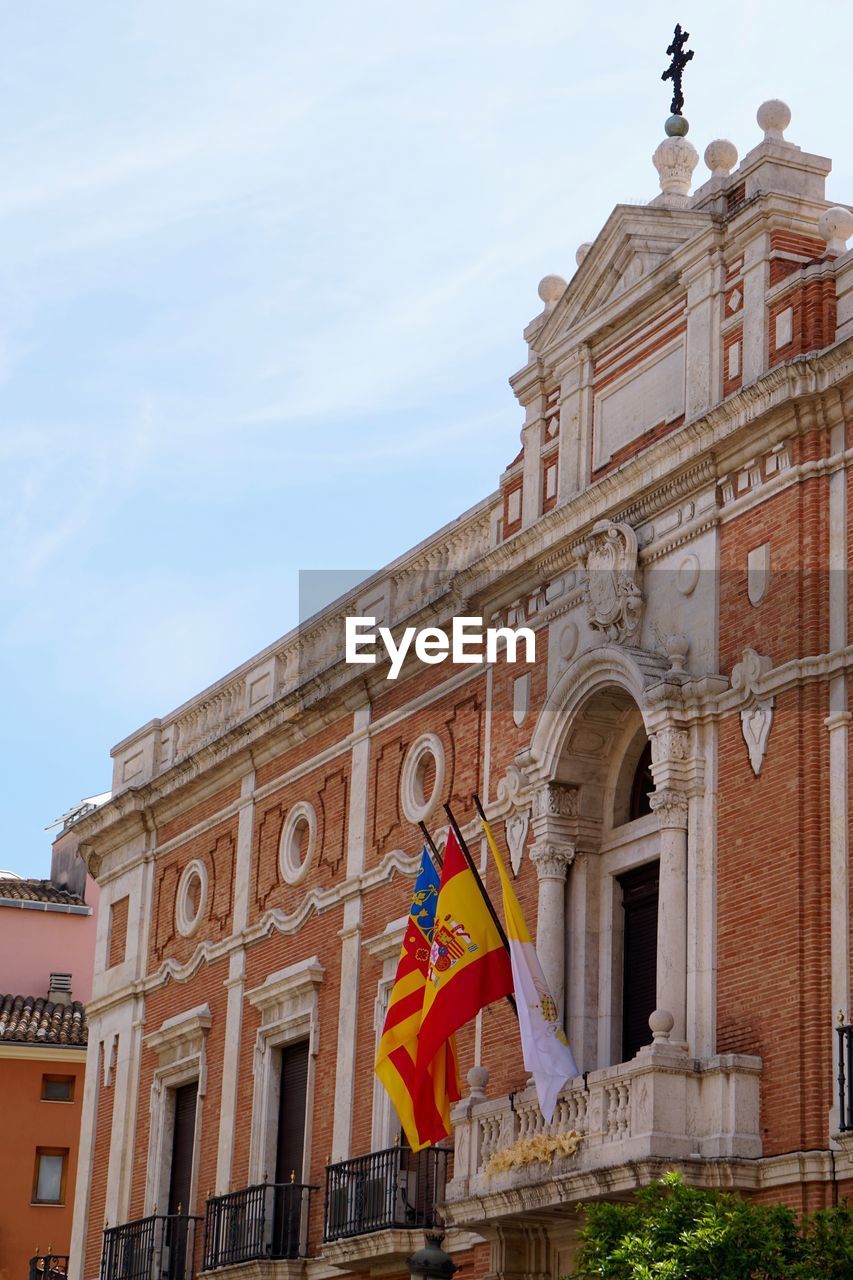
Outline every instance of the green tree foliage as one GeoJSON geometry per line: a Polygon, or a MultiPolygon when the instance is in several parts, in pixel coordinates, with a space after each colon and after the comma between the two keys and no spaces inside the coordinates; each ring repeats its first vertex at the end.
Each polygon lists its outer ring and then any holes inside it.
{"type": "Polygon", "coordinates": [[[851,1280],[853,1276],[853,1213],[845,1206],[816,1213],[801,1224],[794,1212],[782,1205],[764,1206],[735,1195],[688,1188],[679,1175],[672,1173],[640,1192],[629,1202],[595,1203],[585,1206],[586,1219],[575,1280],[851,1280]]]}

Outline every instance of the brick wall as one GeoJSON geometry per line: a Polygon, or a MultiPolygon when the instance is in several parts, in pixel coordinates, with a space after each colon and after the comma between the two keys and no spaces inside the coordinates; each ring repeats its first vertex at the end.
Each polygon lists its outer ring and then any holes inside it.
{"type": "Polygon", "coordinates": [[[737,715],[725,718],[720,728],[717,854],[717,1051],[756,1054],[762,1058],[762,1136],[766,1155],[824,1147],[832,1083],[828,1073],[829,949],[827,744],[823,721],[827,713],[826,689],[812,685],[778,696],[767,752],[759,777],[753,776],[737,715]]]}

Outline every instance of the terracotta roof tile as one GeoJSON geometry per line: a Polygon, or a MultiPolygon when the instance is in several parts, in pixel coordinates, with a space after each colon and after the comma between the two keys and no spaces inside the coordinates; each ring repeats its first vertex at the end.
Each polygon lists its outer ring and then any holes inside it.
{"type": "Polygon", "coordinates": [[[68,905],[85,905],[80,895],[57,888],[50,880],[0,878],[0,899],[7,899],[46,902],[68,905]]]}
{"type": "Polygon", "coordinates": [[[45,1045],[61,1045],[86,1047],[88,1031],[84,1005],[77,1000],[67,1004],[55,1003],[45,998],[7,994],[0,996],[0,1042],[45,1045]]]}

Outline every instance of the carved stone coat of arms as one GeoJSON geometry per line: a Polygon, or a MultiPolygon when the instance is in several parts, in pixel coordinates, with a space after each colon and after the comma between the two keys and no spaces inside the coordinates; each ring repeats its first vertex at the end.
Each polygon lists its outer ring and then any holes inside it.
{"type": "Polygon", "coordinates": [[[635,638],[639,628],[644,602],[638,581],[638,546],[636,534],[630,525],[603,520],[596,524],[581,550],[586,573],[587,615],[592,628],[602,633],[607,642],[629,643],[635,638]]]}

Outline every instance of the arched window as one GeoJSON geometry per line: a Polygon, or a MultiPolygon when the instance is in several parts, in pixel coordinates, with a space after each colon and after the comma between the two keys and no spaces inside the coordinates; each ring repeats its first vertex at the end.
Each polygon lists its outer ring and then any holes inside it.
{"type": "Polygon", "coordinates": [[[651,813],[649,798],[654,789],[654,783],[651,767],[652,762],[651,751],[651,742],[647,740],[636,766],[630,790],[628,820],[631,821],[651,813]]]}

